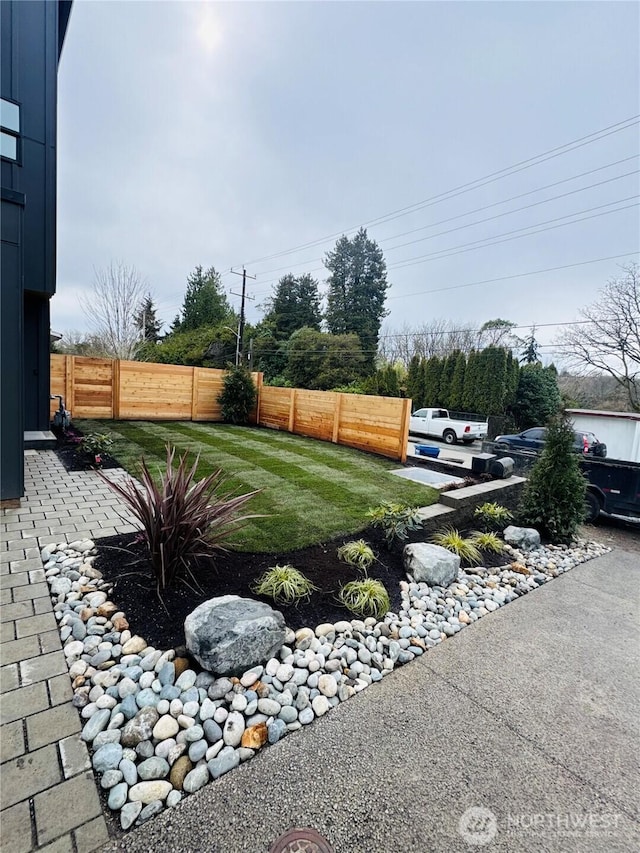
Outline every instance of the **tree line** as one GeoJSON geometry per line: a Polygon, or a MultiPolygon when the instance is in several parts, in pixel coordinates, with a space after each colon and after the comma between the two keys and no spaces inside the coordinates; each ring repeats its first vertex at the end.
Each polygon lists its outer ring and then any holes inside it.
{"type": "MultiPolygon", "coordinates": [[[[542,366],[534,327],[524,340],[514,334],[515,323],[499,318],[486,321],[478,328],[448,320],[431,319],[420,326],[381,333],[389,285],[383,253],[362,228],[351,239],[343,235],[323,260],[328,273],[325,299],[320,296],[319,282],[308,273],[282,275],[263,307],[263,319],[256,324],[246,323],[240,349],[245,355],[245,365],[264,373],[266,383],[325,390],[412,397],[414,407],[437,406],[489,416],[505,415],[521,428],[539,423],[560,397],[556,368],[542,366]]],[[[223,368],[234,362],[238,345],[238,315],[229,302],[216,268],[198,265],[188,277],[181,309],[165,335],[150,288],[135,269],[116,262],[98,273],[83,306],[92,331],[83,335],[68,332],[57,351],[199,366],[223,368]]],[[[640,373],[640,303],[637,264],[622,267],[624,275],[607,283],[600,300],[582,311],[587,322],[576,324],[561,335],[558,346],[565,346],[577,369],[591,374],[591,384],[606,374],[619,390],[618,400],[638,412],[638,380],[640,373]]],[[[580,398],[573,384],[567,399],[580,398]]]]}

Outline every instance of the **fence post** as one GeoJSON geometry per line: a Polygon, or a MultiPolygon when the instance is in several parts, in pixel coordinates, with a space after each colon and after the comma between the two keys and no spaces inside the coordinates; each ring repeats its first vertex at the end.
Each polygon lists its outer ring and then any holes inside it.
{"type": "Polygon", "coordinates": [[[75,399],[74,366],[75,358],[72,354],[65,356],[65,406],[73,415],[73,411],[75,404],[75,399]]]}
{"type": "Polygon", "coordinates": [[[192,390],[191,413],[191,421],[197,420],[199,397],[199,378],[197,372],[199,368],[193,367],[192,370],[192,390]]]}
{"type": "Polygon", "coordinates": [[[407,447],[409,431],[410,420],[412,400],[407,398],[402,401],[401,420],[401,427],[399,439],[399,458],[402,463],[406,462],[407,454],[407,447]]]}
{"type": "Polygon", "coordinates": [[[290,400],[289,420],[288,429],[289,432],[294,432],[295,422],[295,407],[296,403],[297,389],[292,389],[290,400]]]}
{"type": "Polygon", "coordinates": [[[340,420],[343,393],[337,393],[334,408],[333,430],[332,439],[332,443],[338,443],[340,420]]]}
{"type": "Polygon", "coordinates": [[[120,407],[121,379],[120,381],[121,365],[120,360],[114,359],[112,363],[112,417],[115,421],[120,418],[120,407]]]}
{"type": "Polygon", "coordinates": [[[256,393],[256,404],[255,411],[256,425],[260,425],[260,413],[261,399],[263,383],[263,373],[259,372],[252,375],[255,377],[256,393]]]}

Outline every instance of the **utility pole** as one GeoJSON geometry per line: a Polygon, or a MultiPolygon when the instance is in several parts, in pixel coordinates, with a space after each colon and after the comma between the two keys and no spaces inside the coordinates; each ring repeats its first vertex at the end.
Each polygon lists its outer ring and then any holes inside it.
{"type": "Polygon", "coordinates": [[[241,307],[237,338],[236,357],[236,366],[241,365],[243,360],[243,348],[242,341],[245,323],[245,299],[255,299],[246,295],[246,279],[249,278],[255,280],[256,276],[248,275],[244,266],[242,272],[230,270],[233,274],[242,275],[242,294],[229,291],[235,295],[241,295],[241,307]]]}

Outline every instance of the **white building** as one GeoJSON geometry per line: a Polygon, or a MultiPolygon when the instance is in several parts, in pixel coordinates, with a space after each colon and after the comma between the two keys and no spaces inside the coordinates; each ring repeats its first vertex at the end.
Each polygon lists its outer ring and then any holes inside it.
{"type": "Polygon", "coordinates": [[[573,422],[576,430],[594,433],[598,439],[607,445],[607,458],[640,462],[640,413],[569,409],[567,411],[573,422]]]}

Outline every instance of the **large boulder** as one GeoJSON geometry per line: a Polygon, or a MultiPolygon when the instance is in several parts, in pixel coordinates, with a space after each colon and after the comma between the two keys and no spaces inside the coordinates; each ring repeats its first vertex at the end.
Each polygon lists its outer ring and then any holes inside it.
{"type": "Polygon", "coordinates": [[[265,603],[232,595],[228,595],[211,599],[198,606],[186,619],[184,625],[186,646],[202,667],[219,675],[239,675],[276,655],[285,641],[286,629],[283,615],[265,603]]]}
{"type": "Polygon", "coordinates": [[[416,582],[423,582],[431,586],[447,587],[457,579],[460,563],[460,558],[443,547],[428,543],[416,543],[404,546],[403,557],[405,571],[414,578],[416,582]]]}
{"type": "Polygon", "coordinates": [[[539,547],[541,543],[539,532],[535,529],[515,526],[511,525],[504,530],[504,538],[506,543],[518,549],[528,551],[539,547]]]}

